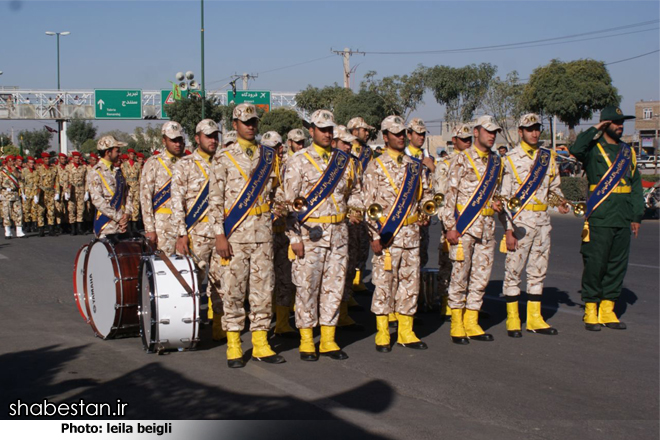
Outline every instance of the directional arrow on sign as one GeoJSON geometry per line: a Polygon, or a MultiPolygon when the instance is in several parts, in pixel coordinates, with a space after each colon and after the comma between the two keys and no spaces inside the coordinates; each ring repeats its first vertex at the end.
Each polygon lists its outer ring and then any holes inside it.
{"type": "Polygon", "coordinates": [[[97,105],[98,103],[101,110],[102,110],[105,103],[102,99],[99,99],[97,102],[97,105]]]}

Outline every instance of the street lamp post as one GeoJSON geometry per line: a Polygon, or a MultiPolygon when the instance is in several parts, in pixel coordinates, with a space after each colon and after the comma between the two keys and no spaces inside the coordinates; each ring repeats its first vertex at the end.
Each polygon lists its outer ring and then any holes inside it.
{"type": "Polygon", "coordinates": [[[201,0],[201,99],[202,103],[201,115],[202,119],[205,119],[205,78],[204,55],[204,0],[201,0]]]}
{"type": "Polygon", "coordinates": [[[62,36],[66,36],[70,34],[70,32],[69,31],[61,32],[56,32],[48,31],[47,30],[46,35],[51,36],[56,36],[57,38],[57,89],[60,90],[60,45],[59,43],[60,39],[60,35],[62,36]]]}

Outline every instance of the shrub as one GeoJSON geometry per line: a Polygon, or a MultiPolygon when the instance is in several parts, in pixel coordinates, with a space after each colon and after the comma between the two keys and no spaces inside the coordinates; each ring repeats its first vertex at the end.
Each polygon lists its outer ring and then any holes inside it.
{"type": "Polygon", "coordinates": [[[561,184],[561,189],[563,193],[567,200],[574,201],[584,201],[587,196],[588,182],[586,178],[580,177],[562,177],[561,184]]]}

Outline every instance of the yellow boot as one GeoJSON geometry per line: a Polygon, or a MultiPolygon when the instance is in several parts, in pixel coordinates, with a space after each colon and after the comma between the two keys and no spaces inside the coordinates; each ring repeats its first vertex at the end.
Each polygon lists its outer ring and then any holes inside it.
{"type": "Polygon", "coordinates": [[[388,323],[390,328],[392,328],[397,327],[398,323],[397,318],[395,313],[389,313],[388,316],[388,323]]]}
{"type": "Polygon", "coordinates": [[[591,331],[601,331],[601,328],[599,324],[598,311],[598,304],[594,302],[586,302],[585,305],[585,311],[583,319],[585,325],[585,329],[591,331]]]}
{"type": "Polygon", "coordinates": [[[341,350],[335,341],[335,326],[321,326],[321,339],[319,349],[320,355],[329,357],[335,360],[343,360],[348,358],[347,354],[341,350]]]}
{"type": "Polygon", "coordinates": [[[541,314],[541,302],[530,300],[527,304],[527,312],[526,331],[548,335],[557,335],[558,333],[556,329],[555,329],[545,322],[541,314]]]}
{"type": "Polygon", "coordinates": [[[361,271],[360,269],[356,269],[355,277],[354,278],[352,287],[354,292],[362,292],[367,290],[366,286],[364,284],[361,279],[361,271]]]}
{"type": "Polygon", "coordinates": [[[348,301],[342,301],[340,304],[339,314],[339,318],[336,326],[343,330],[360,332],[365,330],[363,326],[356,323],[349,315],[348,309],[349,303],[348,301]]]}
{"type": "Polygon", "coordinates": [[[451,324],[450,335],[453,342],[460,345],[465,345],[470,343],[467,337],[463,323],[463,317],[465,309],[451,309],[451,324]]]}
{"type": "Polygon", "coordinates": [[[601,300],[599,311],[598,322],[603,325],[609,328],[622,330],[627,328],[626,323],[620,322],[613,310],[615,303],[610,300],[601,300]]]}
{"type": "Polygon", "coordinates": [[[478,321],[478,311],[474,310],[466,309],[464,315],[464,325],[466,333],[469,339],[483,341],[493,341],[494,339],[491,334],[486,334],[483,329],[479,326],[478,321]]]}
{"type": "Polygon", "coordinates": [[[316,349],[314,341],[313,330],[312,328],[300,328],[301,343],[299,349],[301,360],[308,361],[314,361],[318,360],[318,356],[316,352],[316,349]]]}
{"type": "Polygon", "coordinates": [[[287,338],[297,338],[297,332],[290,326],[289,322],[290,308],[285,306],[279,306],[279,304],[276,308],[276,323],[274,331],[275,335],[287,338]]]}
{"type": "Polygon", "coordinates": [[[216,314],[212,326],[212,339],[215,341],[221,341],[227,339],[227,333],[223,330],[222,325],[222,314],[216,314]]]}
{"type": "Polygon", "coordinates": [[[208,320],[212,320],[214,315],[213,312],[212,305],[212,301],[210,295],[208,297],[208,305],[207,318],[208,320]]]}
{"type": "Polygon", "coordinates": [[[227,331],[227,354],[228,366],[231,368],[241,368],[245,366],[241,345],[240,332],[236,331],[227,331]]]}
{"type": "Polygon", "coordinates": [[[396,312],[396,316],[399,323],[398,328],[398,336],[397,343],[402,346],[415,349],[424,350],[428,348],[427,344],[418,339],[413,330],[413,316],[403,315],[396,312]]]}
{"type": "Polygon", "coordinates": [[[256,330],[252,332],[252,341],[253,347],[252,358],[258,361],[274,364],[284,363],[285,359],[281,356],[278,355],[272,350],[267,341],[267,332],[264,330],[256,330]]]}
{"type": "MultiPolygon", "coordinates": [[[[521,328],[521,321],[519,315],[518,301],[506,302],[507,313],[506,326],[508,336],[514,338],[518,338],[522,337],[521,328]]],[[[518,299],[517,295],[515,298],[518,299]]]]}
{"type": "Polygon", "coordinates": [[[387,315],[377,315],[376,320],[377,332],[375,338],[376,346],[376,350],[379,352],[386,353],[391,351],[390,340],[389,326],[388,319],[387,315]]]}
{"type": "Polygon", "coordinates": [[[451,309],[448,304],[448,296],[446,295],[442,295],[441,298],[441,303],[440,310],[441,316],[442,316],[449,319],[451,318],[452,313],[451,309]]]}

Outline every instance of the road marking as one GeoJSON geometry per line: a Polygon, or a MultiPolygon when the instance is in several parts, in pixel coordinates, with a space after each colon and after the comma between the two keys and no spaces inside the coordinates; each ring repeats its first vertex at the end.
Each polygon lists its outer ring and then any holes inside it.
{"type": "Polygon", "coordinates": [[[660,269],[660,267],[651,265],[634,264],[630,263],[629,262],[629,266],[641,267],[646,268],[656,269],[660,269]]]}
{"type": "Polygon", "coordinates": [[[0,254],[0,260],[6,259],[7,261],[9,258],[2,254],[0,254]]]}

